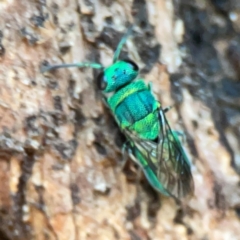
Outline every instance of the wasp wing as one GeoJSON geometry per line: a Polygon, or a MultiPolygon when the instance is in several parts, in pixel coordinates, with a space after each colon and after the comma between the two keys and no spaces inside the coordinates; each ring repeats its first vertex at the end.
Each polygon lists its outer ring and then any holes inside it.
{"type": "MultiPolygon", "coordinates": [[[[166,118],[164,111],[160,108],[158,112],[159,114],[159,122],[160,128],[159,135],[157,141],[145,140],[140,138],[133,132],[128,130],[124,130],[125,135],[131,140],[132,149],[136,148],[142,155],[164,189],[165,191],[160,190],[163,194],[171,196],[178,199],[181,199],[192,194],[194,191],[194,184],[191,172],[191,168],[190,163],[186,154],[178,137],[178,132],[172,131],[166,118]],[[167,192],[169,194],[164,194],[167,192]]],[[[136,162],[140,160],[135,156],[134,157],[136,162]]],[[[143,168],[142,164],[140,164],[143,168]]]]}
{"type": "Polygon", "coordinates": [[[194,184],[191,172],[191,168],[189,160],[187,155],[183,148],[181,143],[178,137],[178,133],[171,130],[170,126],[166,118],[164,111],[161,108],[158,113],[159,114],[160,130],[156,152],[156,155],[158,160],[159,166],[157,171],[157,175],[160,181],[170,194],[180,199],[193,194],[194,190],[194,184]]]}

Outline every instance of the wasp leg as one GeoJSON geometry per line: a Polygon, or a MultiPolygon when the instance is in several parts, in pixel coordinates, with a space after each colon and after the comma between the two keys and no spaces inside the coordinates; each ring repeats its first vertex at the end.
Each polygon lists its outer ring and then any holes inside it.
{"type": "MultiPolygon", "coordinates": [[[[163,109],[164,114],[165,113],[169,111],[169,110],[173,108],[173,106],[169,106],[163,109]]],[[[152,88],[152,82],[149,82],[148,84],[148,88],[151,93],[153,93],[152,88]]],[[[160,105],[161,105],[161,104],[159,101],[160,105]]]]}
{"type": "Polygon", "coordinates": [[[137,169],[135,170],[137,171],[136,174],[135,182],[137,195],[136,194],[136,199],[139,204],[143,198],[141,194],[142,192],[140,187],[141,185],[140,186],[140,182],[142,175],[143,171],[142,170],[138,163],[138,162],[132,152],[132,150],[130,146],[128,144],[128,150],[127,148],[128,154],[129,156],[136,165],[137,169]]]}
{"type": "Polygon", "coordinates": [[[172,110],[173,106],[169,106],[163,109],[164,114],[165,113],[167,113],[171,108],[172,110]]]}
{"type": "Polygon", "coordinates": [[[138,165],[137,167],[137,171],[136,180],[136,184],[139,189],[141,177],[142,175],[142,171],[140,167],[138,165]]]}
{"type": "MultiPolygon", "coordinates": [[[[123,158],[122,158],[120,170],[122,171],[126,165],[127,161],[128,161],[129,157],[135,162],[135,160],[133,160],[133,156],[132,149],[131,149],[129,141],[128,141],[124,143],[122,148],[122,152],[123,158]]],[[[135,181],[135,183],[137,187],[137,199],[139,199],[139,192],[141,192],[139,188],[140,184],[140,182],[142,171],[140,167],[136,163],[137,167],[137,173],[135,181]]]]}
{"type": "Polygon", "coordinates": [[[140,167],[138,165],[137,169],[136,180],[135,179],[136,189],[136,193],[137,191],[136,196],[137,201],[140,205],[140,203],[143,199],[143,191],[141,191],[141,187],[140,182],[142,175],[142,171],[140,167]]]}
{"type": "Polygon", "coordinates": [[[152,93],[152,82],[149,82],[148,84],[148,88],[151,93],[152,93]]]}
{"type": "Polygon", "coordinates": [[[124,143],[121,150],[123,158],[122,156],[122,158],[120,166],[120,171],[124,171],[123,170],[125,167],[128,160],[129,154],[129,148],[128,143],[129,145],[128,141],[124,143]]]}
{"type": "Polygon", "coordinates": [[[181,142],[184,143],[186,142],[186,136],[184,132],[183,131],[173,130],[172,129],[173,133],[174,133],[179,137],[181,138],[181,142]]]}
{"type": "Polygon", "coordinates": [[[107,97],[103,96],[102,97],[102,102],[104,103],[105,107],[109,108],[109,105],[107,101],[107,97]]]}

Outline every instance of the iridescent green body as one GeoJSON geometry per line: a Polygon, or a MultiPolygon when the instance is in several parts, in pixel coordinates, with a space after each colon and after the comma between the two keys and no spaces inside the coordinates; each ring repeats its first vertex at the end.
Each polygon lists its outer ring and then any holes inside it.
{"type": "Polygon", "coordinates": [[[160,105],[158,101],[156,101],[149,88],[142,80],[137,80],[123,87],[114,93],[111,97],[107,98],[107,103],[120,127],[124,130],[126,128],[131,131],[135,132],[141,139],[157,139],[159,132],[159,127],[158,116],[157,112],[160,105]]]}
{"type": "Polygon", "coordinates": [[[163,111],[159,102],[152,93],[150,86],[145,83],[143,79],[137,79],[138,68],[130,61],[118,61],[104,70],[100,81],[105,83],[103,93],[106,105],[108,106],[124,134],[128,139],[130,143],[128,152],[132,159],[140,166],[149,182],[153,187],[164,195],[182,198],[193,191],[193,183],[190,168],[190,163],[178,137],[177,132],[172,131],[166,119],[163,111]],[[111,96],[107,95],[111,92],[111,96]],[[184,181],[185,186],[182,185],[184,181]]]}
{"type": "Polygon", "coordinates": [[[120,128],[128,140],[128,152],[131,158],[140,166],[149,182],[155,189],[165,195],[177,198],[182,198],[192,193],[194,188],[189,161],[187,156],[178,137],[178,133],[171,130],[165,115],[166,110],[163,110],[159,102],[152,93],[150,86],[145,83],[143,79],[137,79],[139,71],[138,66],[133,62],[129,60],[118,60],[121,49],[127,38],[131,30],[131,28],[120,42],[113,58],[113,64],[106,68],[99,64],[95,63],[83,63],[58,65],[47,67],[41,71],[47,71],[62,67],[89,67],[103,69],[97,80],[100,90],[102,90],[103,98],[106,105],[110,110],[120,128]]]}

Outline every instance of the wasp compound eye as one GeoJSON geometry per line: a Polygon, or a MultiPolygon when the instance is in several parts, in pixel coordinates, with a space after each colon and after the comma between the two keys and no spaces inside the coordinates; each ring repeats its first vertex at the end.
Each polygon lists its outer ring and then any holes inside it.
{"type": "Polygon", "coordinates": [[[105,90],[107,86],[107,81],[106,83],[105,78],[104,71],[103,71],[98,75],[97,80],[97,85],[98,89],[103,90],[105,90]]]}
{"type": "Polygon", "coordinates": [[[129,59],[124,59],[123,61],[130,64],[131,65],[133,70],[136,71],[140,70],[139,69],[138,65],[136,63],[129,59]]]}

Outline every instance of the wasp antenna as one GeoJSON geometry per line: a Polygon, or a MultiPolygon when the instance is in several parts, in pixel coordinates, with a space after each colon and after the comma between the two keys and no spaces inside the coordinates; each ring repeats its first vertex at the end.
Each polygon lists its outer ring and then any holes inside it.
{"type": "Polygon", "coordinates": [[[42,65],[40,68],[41,73],[42,73],[53,70],[60,68],[68,68],[72,67],[83,68],[88,68],[101,69],[105,68],[100,64],[96,63],[73,63],[71,64],[66,64],[50,65],[42,65]]]}
{"type": "Polygon", "coordinates": [[[122,38],[118,45],[116,50],[114,54],[113,61],[114,64],[118,59],[121,52],[123,46],[126,42],[127,39],[132,32],[133,26],[132,24],[128,29],[127,31],[122,38]]]}

